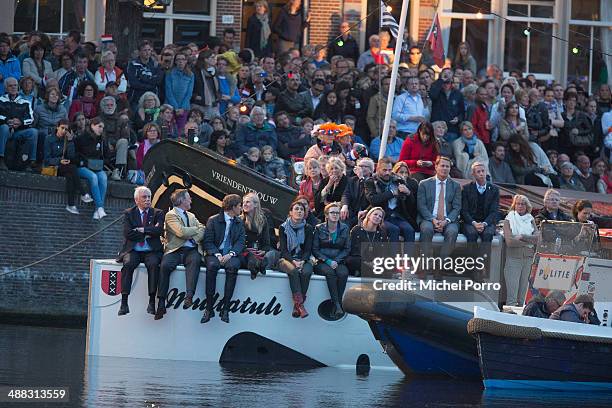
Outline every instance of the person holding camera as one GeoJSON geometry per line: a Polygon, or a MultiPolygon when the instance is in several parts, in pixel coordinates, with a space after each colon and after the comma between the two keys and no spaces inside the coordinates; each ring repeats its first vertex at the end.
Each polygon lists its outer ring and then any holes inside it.
{"type": "Polygon", "coordinates": [[[132,285],[133,272],[142,261],[147,268],[149,301],[146,313],[155,314],[155,297],[159,282],[160,263],[163,255],[163,248],[160,238],[164,230],[164,215],[163,211],[151,207],[151,192],[149,188],[140,185],[134,192],[135,205],[124,212],[123,227],[124,242],[121,250],[116,260],[124,264],[121,270],[121,305],[117,315],[121,316],[129,313],[128,300],[132,285]]]}
{"type": "Polygon", "coordinates": [[[418,186],[417,182],[409,177],[406,181],[392,173],[393,166],[393,162],[390,158],[384,157],[378,161],[375,175],[365,182],[365,187],[366,195],[371,207],[381,207],[386,215],[384,225],[388,233],[391,242],[399,242],[400,233],[403,237],[405,242],[414,242],[415,238],[416,222],[415,218],[418,186]]]}

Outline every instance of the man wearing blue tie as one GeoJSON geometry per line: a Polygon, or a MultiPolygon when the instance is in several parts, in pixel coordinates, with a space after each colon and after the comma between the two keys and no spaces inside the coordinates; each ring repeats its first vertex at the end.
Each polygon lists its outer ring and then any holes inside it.
{"type": "Polygon", "coordinates": [[[200,323],[207,323],[214,315],[213,304],[216,291],[216,280],[218,271],[222,266],[225,270],[225,281],[223,306],[219,316],[222,321],[229,323],[229,304],[235,288],[240,261],[238,256],[245,250],[245,229],[243,221],[239,218],[242,208],[242,200],[240,196],[235,194],[231,194],[224,197],[222,204],[222,211],[208,219],[203,240],[203,245],[206,252],[206,307],[200,323]]]}
{"type": "Polygon", "coordinates": [[[129,314],[128,299],[132,285],[134,271],[142,261],[146,267],[148,276],[148,283],[149,303],[147,309],[148,314],[155,314],[155,297],[158,286],[160,266],[163,253],[163,248],[159,237],[163,234],[164,220],[164,215],[163,211],[151,207],[151,191],[147,187],[139,186],[134,191],[135,206],[128,209],[124,212],[123,229],[124,242],[116,261],[123,263],[121,274],[121,286],[122,298],[118,316],[129,314]]]}

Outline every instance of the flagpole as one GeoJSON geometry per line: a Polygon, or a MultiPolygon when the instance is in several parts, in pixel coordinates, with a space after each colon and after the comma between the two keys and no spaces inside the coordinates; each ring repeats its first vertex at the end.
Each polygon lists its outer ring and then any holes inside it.
{"type": "MultiPolygon", "coordinates": [[[[387,144],[394,97],[397,79],[404,33],[408,10],[409,0],[403,0],[399,24],[398,35],[396,39],[395,54],[392,70],[390,86],[387,99],[387,104],[385,114],[383,130],[381,137],[380,149],[378,155],[379,159],[385,156],[387,144]]],[[[380,11],[382,14],[383,10],[380,11]]]]}

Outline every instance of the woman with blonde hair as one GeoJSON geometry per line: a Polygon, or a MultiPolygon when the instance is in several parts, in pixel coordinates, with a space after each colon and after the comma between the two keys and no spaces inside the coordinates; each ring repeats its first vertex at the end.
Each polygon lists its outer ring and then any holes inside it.
{"type": "Polygon", "coordinates": [[[517,194],[514,197],[509,211],[503,223],[504,240],[506,245],[506,254],[504,272],[504,276],[506,287],[506,305],[513,306],[521,306],[528,287],[528,279],[534,252],[534,245],[537,240],[537,231],[534,218],[531,214],[532,206],[528,198],[523,195],[517,194]]]}
{"type": "Polygon", "coordinates": [[[402,161],[398,161],[393,165],[392,172],[401,178],[405,181],[410,177],[410,171],[407,164],[406,163],[402,161]]]}
{"type": "Polygon", "coordinates": [[[241,217],[244,221],[246,233],[245,252],[239,255],[241,263],[241,267],[249,270],[251,274],[251,279],[255,279],[258,272],[265,275],[267,266],[272,266],[269,262],[271,246],[270,239],[270,225],[261,206],[261,203],[257,193],[249,192],[243,198],[242,214],[241,217]]]}
{"type": "Polygon", "coordinates": [[[143,128],[145,124],[156,121],[160,114],[160,101],[157,95],[153,92],[147,91],[140,97],[137,110],[134,114],[132,121],[134,130],[137,131],[143,128]]]}
{"type": "Polygon", "coordinates": [[[315,194],[314,198],[316,215],[321,215],[325,206],[331,203],[340,202],[348,181],[346,174],[346,165],[341,159],[335,156],[331,156],[325,166],[328,174],[328,176],[322,180],[320,185],[323,186],[315,194]]]}
{"type": "Polygon", "coordinates": [[[461,136],[452,143],[453,151],[453,155],[456,159],[456,165],[458,169],[462,174],[464,178],[469,178],[471,173],[471,165],[475,162],[480,162],[488,169],[489,158],[484,144],[477,136],[474,132],[474,129],[472,123],[468,121],[463,121],[460,126],[461,136]]]}
{"type": "MultiPolygon", "coordinates": [[[[143,171],[143,166],[144,158],[150,148],[161,140],[162,133],[160,126],[153,122],[150,122],[145,125],[143,129],[143,133],[144,139],[139,145],[136,151],[136,170],[143,171]]],[[[142,175],[144,180],[144,172],[142,175]]]]}
{"type": "Polygon", "coordinates": [[[319,162],[316,158],[312,158],[305,161],[304,174],[305,178],[301,181],[299,189],[299,195],[303,195],[308,198],[310,210],[314,210],[315,206],[315,202],[314,198],[317,191],[318,192],[321,186],[321,182],[323,178],[321,172],[321,166],[319,162]]]}
{"type": "Polygon", "coordinates": [[[351,275],[361,277],[363,262],[370,262],[374,256],[375,247],[375,243],[390,242],[384,225],[385,211],[380,207],[373,207],[366,213],[361,224],[353,227],[350,232],[350,252],[346,259],[346,263],[351,275]],[[365,259],[361,258],[364,254],[365,259]]]}
{"type": "Polygon", "coordinates": [[[115,65],[116,59],[115,54],[110,51],[104,51],[101,56],[101,65],[95,73],[94,78],[99,91],[104,92],[108,83],[113,82],[117,83],[118,87],[118,92],[122,94],[127,91],[127,81],[125,75],[121,69],[115,65]]]}
{"type": "Polygon", "coordinates": [[[460,69],[464,70],[469,69],[475,76],[477,73],[477,66],[475,58],[471,55],[469,43],[464,41],[459,43],[453,64],[453,69],[460,69]]]}

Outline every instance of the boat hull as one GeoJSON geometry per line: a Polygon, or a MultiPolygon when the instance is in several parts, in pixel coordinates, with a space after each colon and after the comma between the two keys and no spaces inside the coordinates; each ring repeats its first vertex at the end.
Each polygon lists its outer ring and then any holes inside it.
{"type": "MultiPolygon", "coordinates": [[[[87,332],[87,355],[102,356],[249,364],[260,366],[319,367],[363,367],[397,369],[372,334],[367,323],[356,316],[346,315],[337,321],[328,318],[332,306],[324,276],[313,276],[305,305],[309,313],[308,318],[292,318],[293,304],[287,274],[272,271],[251,281],[249,271],[240,270],[234,295],[230,304],[230,324],[222,322],[217,315],[206,324],[200,323],[204,308],[205,269],[201,269],[193,305],[189,308],[184,307],[185,273],[181,265],[171,275],[167,302],[167,313],[163,319],[155,321],[152,315],[146,313],[148,300],[147,272],[143,265],[136,269],[129,301],[130,314],[117,316],[121,297],[120,278],[121,265],[112,261],[94,260],[91,265],[89,309],[87,332]]],[[[216,294],[214,306],[218,312],[225,275],[222,269],[217,277],[217,287],[221,293],[216,294]]],[[[357,278],[350,278],[347,287],[357,284],[357,278]]]]}
{"type": "Polygon", "coordinates": [[[358,315],[369,322],[372,331],[396,365],[408,376],[418,375],[433,376],[449,376],[455,378],[479,378],[480,374],[475,340],[466,331],[467,322],[473,317],[472,304],[463,304],[463,308],[443,302],[432,301],[410,292],[384,293],[373,290],[371,285],[363,284],[347,290],[343,302],[343,306],[347,312],[358,315]]]}
{"type": "Polygon", "coordinates": [[[608,391],[612,389],[612,338],[607,328],[584,324],[558,321],[510,314],[483,312],[477,310],[475,322],[470,324],[470,331],[475,332],[483,381],[486,389],[496,390],[503,389],[545,390],[556,391],[608,391]]]}

